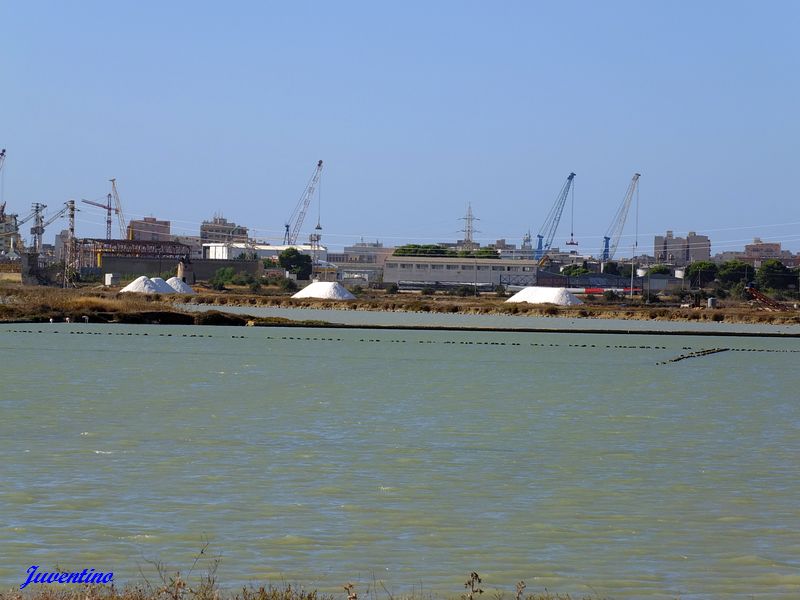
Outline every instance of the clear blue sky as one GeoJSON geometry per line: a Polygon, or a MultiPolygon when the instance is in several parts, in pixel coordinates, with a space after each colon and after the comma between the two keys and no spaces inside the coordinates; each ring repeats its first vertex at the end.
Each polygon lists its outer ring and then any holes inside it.
{"type": "MultiPolygon", "coordinates": [[[[692,229],[712,237],[712,251],[740,248],[754,236],[784,241],[784,247],[800,250],[800,215],[795,170],[800,154],[800,2],[347,2],[16,2],[0,0],[0,146],[8,149],[3,189],[9,210],[27,215],[34,200],[58,208],[65,200],[105,196],[108,177],[116,177],[127,216],[151,215],[172,220],[174,231],[197,234],[199,223],[216,212],[277,240],[318,159],[326,161],[321,190],[323,242],[334,248],[364,237],[389,244],[457,239],[467,203],[471,201],[482,242],[504,237],[517,244],[526,229],[536,233],[570,170],[576,172],[575,231],[581,250],[595,253],[634,172],[640,172],[639,248],[652,251],[652,235],[670,229],[681,235],[692,229]]],[[[87,206],[78,219],[78,236],[103,236],[104,213],[87,206]]],[[[562,245],[570,234],[567,211],[553,245],[562,245]]],[[[315,213],[307,218],[304,237],[317,221],[315,213]]],[[[629,237],[620,243],[620,256],[632,244],[629,237]]],[[[59,226],[53,225],[44,238],[49,242],[59,226]]]]}

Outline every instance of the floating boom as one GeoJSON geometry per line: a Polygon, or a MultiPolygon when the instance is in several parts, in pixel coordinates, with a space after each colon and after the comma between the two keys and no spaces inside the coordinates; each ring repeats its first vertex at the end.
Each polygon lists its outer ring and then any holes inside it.
{"type": "Polygon", "coordinates": [[[551,247],[556,231],[560,221],[568,194],[576,174],[572,171],[568,176],[547,216],[545,221],[537,235],[537,247],[534,254],[535,260],[540,260],[551,247]]]}
{"type": "Polygon", "coordinates": [[[641,175],[639,173],[635,173],[632,178],[625,195],[604,238],[602,256],[601,260],[605,262],[613,259],[626,221],[627,215],[638,185],[638,181],[641,175]]]}

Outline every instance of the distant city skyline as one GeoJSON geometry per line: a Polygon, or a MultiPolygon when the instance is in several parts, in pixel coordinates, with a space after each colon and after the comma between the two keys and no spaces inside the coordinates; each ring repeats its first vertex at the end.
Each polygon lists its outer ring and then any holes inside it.
{"type": "MultiPolygon", "coordinates": [[[[27,215],[32,202],[43,202],[54,212],[68,199],[104,199],[115,176],[127,219],[151,216],[170,222],[174,235],[199,235],[200,224],[217,213],[249,229],[251,236],[280,244],[285,223],[319,158],[325,161],[319,204],[311,208],[299,241],[305,241],[320,217],[323,244],[335,249],[363,239],[391,245],[458,240],[469,203],[477,219],[475,240],[485,244],[502,238],[519,245],[528,229],[535,236],[568,173],[576,172],[574,229],[580,253],[599,255],[606,231],[634,172],[641,173],[637,253],[652,253],[653,238],[669,230],[684,238],[691,230],[711,239],[711,254],[743,248],[757,238],[800,251],[800,207],[791,178],[800,140],[798,67],[800,60],[794,29],[800,10],[793,2],[609,3],[462,2],[410,3],[394,6],[352,1],[334,4],[241,2],[225,7],[203,2],[117,4],[89,1],[73,5],[0,3],[0,34],[9,50],[0,66],[0,147],[8,149],[1,191],[9,212],[27,215]]],[[[101,209],[83,205],[77,217],[78,236],[104,237],[105,215],[101,209]]],[[[616,255],[630,256],[637,219],[633,206],[616,255]]],[[[564,249],[572,216],[567,205],[553,245],[564,249]]],[[[63,226],[57,221],[45,233],[48,244],[63,226]]]]}

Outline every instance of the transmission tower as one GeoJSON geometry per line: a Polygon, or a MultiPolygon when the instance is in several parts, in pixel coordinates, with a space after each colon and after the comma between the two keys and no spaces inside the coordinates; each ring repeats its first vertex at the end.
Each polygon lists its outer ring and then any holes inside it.
{"type": "Polygon", "coordinates": [[[464,229],[461,230],[464,234],[463,244],[465,248],[470,249],[475,246],[474,238],[474,234],[478,232],[478,231],[474,229],[474,221],[481,220],[473,215],[471,203],[468,203],[466,216],[460,219],[461,220],[465,221],[464,229]]]}

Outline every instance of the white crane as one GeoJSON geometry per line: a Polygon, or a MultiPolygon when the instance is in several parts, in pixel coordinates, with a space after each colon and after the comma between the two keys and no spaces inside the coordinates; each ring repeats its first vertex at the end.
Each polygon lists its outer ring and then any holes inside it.
{"type": "Polygon", "coordinates": [[[314,172],[299,201],[285,224],[285,232],[283,244],[288,246],[295,245],[302,225],[315,190],[320,178],[323,166],[323,161],[319,160],[314,172]]]}
{"type": "Polygon", "coordinates": [[[603,263],[613,259],[626,221],[627,215],[638,185],[638,181],[641,175],[639,173],[635,173],[632,178],[625,195],[604,238],[602,255],[601,259],[603,263]]]}

